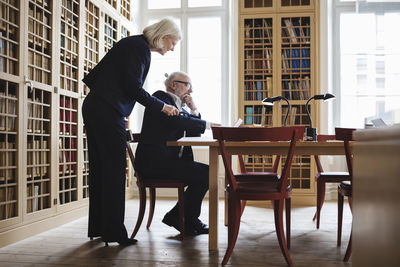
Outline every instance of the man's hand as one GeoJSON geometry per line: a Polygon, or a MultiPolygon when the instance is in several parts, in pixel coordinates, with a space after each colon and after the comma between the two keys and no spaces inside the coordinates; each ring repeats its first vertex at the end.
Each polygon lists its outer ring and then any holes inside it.
{"type": "Polygon", "coordinates": [[[162,110],[162,112],[169,116],[179,115],[179,110],[175,107],[171,105],[167,104],[164,104],[164,106],[162,110]]]}
{"type": "Polygon", "coordinates": [[[191,95],[187,94],[183,96],[183,102],[193,111],[197,109],[197,108],[193,100],[191,95]]]}

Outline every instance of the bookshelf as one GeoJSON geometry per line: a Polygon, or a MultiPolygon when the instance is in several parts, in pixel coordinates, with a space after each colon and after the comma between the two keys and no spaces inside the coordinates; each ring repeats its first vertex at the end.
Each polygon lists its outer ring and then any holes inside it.
{"type": "Polygon", "coordinates": [[[59,111],[60,115],[59,122],[59,175],[59,195],[60,205],[78,200],[77,195],[77,152],[77,124],[78,100],[72,97],[60,95],[60,100],[59,111]]]}
{"type": "Polygon", "coordinates": [[[18,103],[17,86],[15,83],[0,80],[0,220],[6,220],[18,216],[17,204],[19,204],[17,196],[17,187],[18,183],[17,168],[17,148],[17,125],[18,121],[17,110],[18,103]]]}
{"type": "Polygon", "coordinates": [[[134,26],[131,21],[132,11],[132,0],[62,0],[58,1],[44,0],[0,0],[0,12],[2,16],[0,24],[0,220],[0,247],[61,224],[87,214],[89,183],[89,164],[88,145],[81,112],[82,103],[89,90],[82,82],[83,77],[96,65],[116,41],[134,32],[134,26]]]}
{"type": "Polygon", "coordinates": [[[121,0],[120,13],[129,20],[131,19],[131,14],[130,9],[131,11],[130,5],[130,1],[128,0],[121,0]]]}
{"type": "Polygon", "coordinates": [[[108,15],[105,15],[105,24],[104,29],[105,27],[104,38],[104,52],[107,53],[117,41],[117,29],[118,31],[117,21],[108,15]]]}
{"type": "Polygon", "coordinates": [[[19,18],[19,5],[16,3],[11,1],[10,3],[7,2],[1,5],[0,6],[0,13],[2,17],[2,21],[0,24],[0,72],[3,72],[15,75],[18,75],[18,61],[17,52],[19,48],[18,40],[19,26],[17,22],[19,18]]]}
{"type": "Polygon", "coordinates": [[[50,187],[51,189],[51,166],[57,162],[51,162],[50,152],[51,148],[51,137],[52,133],[51,128],[52,118],[51,114],[52,102],[51,104],[52,94],[48,91],[36,88],[28,92],[27,107],[28,105],[28,113],[26,135],[27,148],[26,151],[26,169],[25,180],[27,189],[26,204],[26,212],[30,213],[51,208],[50,187]]]}
{"type": "MultiPolygon", "coordinates": [[[[317,93],[316,85],[318,81],[317,72],[317,51],[316,47],[318,43],[316,32],[318,25],[318,1],[308,0],[282,0],[278,1],[262,0],[240,0],[239,6],[239,116],[244,118],[244,124],[250,126],[260,126],[273,127],[282,126],[287,110],[287,105],[284,101],[272,106],[265,106],[261,104],[263,98],[281,95],[290,100],[291,108],[287,121],[287,125],[309,125],[309,121],[305,107],[306,100],[311,96],[317,93]]],[[[310,204],[315,202],[314,194],[315,190],[314,179],[314,163],[310,156],[306,155],[294,156],[289,182],[293,189],[295,201],[299,203],[310,204]]],[[[271,156],[248,155],[244,158],[247,171],[269,171],[275,158],[271,156]]],[[[311,106],[311,115],[318,128],[317,106],[311,106]]]]}
{"type": "Polygon", "coordinates": [[[28,17],[28,78],[33,81],[49,85],[52,83],[51,76],[51,72],[52,66],[51,62],[52,50],[51,42],[53,25],[51,24],[52,12],[53,8],[51,5],[53,1],[46,0],[28,1],[29,8],[28,17]]]}

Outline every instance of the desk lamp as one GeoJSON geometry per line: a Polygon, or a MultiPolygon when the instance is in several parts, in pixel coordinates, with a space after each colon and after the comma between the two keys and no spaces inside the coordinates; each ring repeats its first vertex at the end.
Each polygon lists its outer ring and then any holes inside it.
{"type": "Polygon", "coordinates": [[[288,99],[282,96],[277,96],[273,97],[268,97],[262,100],[262,104],[271,106],[273,105],[275,101],[285,100],[287,102],[288,106],[287,112],[283,123],[283,126],[286,126],[286,122],[290,111],[290,107],[291,107],[288,99]]]}
{"type": "Polygon", "coordinates": [[[309,110],[309,103],[312,99],[317,100],[323,100],[325,101],[329,99],[335,98],[336,97],[332,94],[328,93],[324,94],[315,95],[313,96],[308,99],[305,105],[306,107],[306,112],[307,112],[310,123],[310,126],[306,128],[306,131],[305,136],[307,141],[316,141],[317,137],[316,128],[313,128],[312,125],[312,119],[309,110]]]}

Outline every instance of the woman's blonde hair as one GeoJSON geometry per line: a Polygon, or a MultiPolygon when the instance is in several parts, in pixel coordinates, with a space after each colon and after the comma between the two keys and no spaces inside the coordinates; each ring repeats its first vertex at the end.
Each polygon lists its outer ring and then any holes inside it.
{"type": "Polygon", "coordinates": [[[166,36],[172,37],[173,38],[177,38],[179,41],[181,38],[181,32],[179,28],[172,20],[168,18],[165,18],[160,21],[145,28],[144,27],[143,33],[146,38],[152,47],[159,49],[163,48],[162,38],[166,36]]]}

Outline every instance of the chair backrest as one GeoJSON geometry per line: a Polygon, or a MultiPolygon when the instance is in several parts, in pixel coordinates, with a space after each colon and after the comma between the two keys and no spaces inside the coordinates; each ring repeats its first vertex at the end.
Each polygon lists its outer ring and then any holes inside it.
{"type": "Polygon", "coordinates": [[[266,128],[262,127],[252,128],[222,127],[212,127],[213,134],[213,138],[218,140],[220,151],[223,161],[229,184],[235,192],[237,189],[237,185],[235,177],[232,170],[231,165],[225,145],[225,142],[256,141],[290,141],[289,147],[285,163],[281,173],[281,178],[279,182],[279,188],[282,193],[285,188],[295,148],[296,140],[304,138],[304,126],[295,126],[293,127],[284,127],[266,128]]]}
{"type": "Polygon", "coordinates": [[[135,157],[132,148],[132,144],[133,144],[138,142],[140,138],[140,134],[137,133],[133,134],[131,130],[128,130],[126,131],[127,135],[127,142],[126,140],[127,149],[131,163],[132,163],[134,170],[135,168],[135,157]]]}
{"type": "MultiPolygon", "coordinates": [[[[320,142],[325,142],[329,140],[335,140],[336,138],[336,136],[334,135],[317,135],[317,141],[320,142]]],[[[316,161],[317,170],[319,173],[323,172],[323,168],[318,155],[314,155],[315,163],[316,161]]]]}
{"type": "MultiPolygon", "coordinates": [[[[243,160],[243,155],[238,155],[240,169],[241,173],[245,173],[247,172],[245,167],[244,158],[243,160]]],[[[279,165],[280,159],[280,155],[277,155],[275,158],[274,164],[273,165],[271,171],[272,172],[276,173],[279,165]]]]}
{"type": "Polygon", "coordinates": [[[336,140],[340,140],[344,141],[344,145],[346,160],[348,169],[350,176],[350,178],[352,181],[353,167],[352,161],[353,157],[350,146],[350,141],[353,141],[353,131],[357,130],[356,129],[352,128],[335,128],[336,140]]]}

